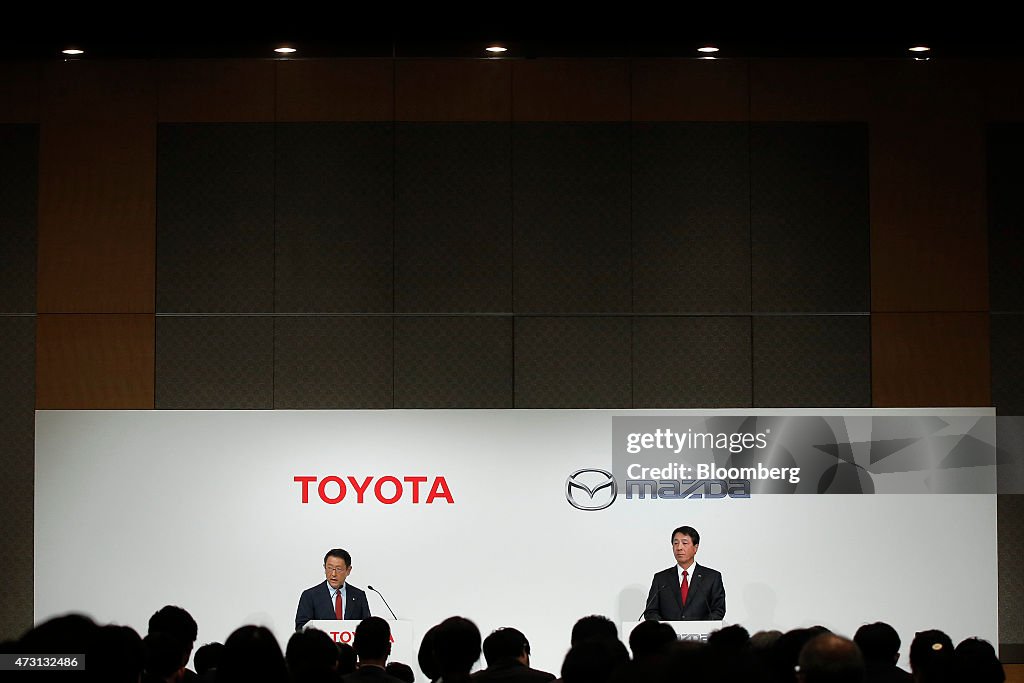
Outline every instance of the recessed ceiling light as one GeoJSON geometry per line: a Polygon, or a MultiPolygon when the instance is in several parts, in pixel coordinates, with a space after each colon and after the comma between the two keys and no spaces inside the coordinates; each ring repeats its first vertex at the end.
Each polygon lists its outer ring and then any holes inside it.
{"type": "Polygon", "coordinates": [[[507,51],[506,47],[499,45],[492,45],[485,48],[487,52],[496,53],[503,53],[507,51]]]}
{"type": "Polygon", "coordinates": [[[289,54],[297,52],[296,48],[288,46],[282,46],[274,49],[275,52],[281,54],[289,54]]]}
{"type": "Polygon", "coordinates": [[[84,54],[84,50],[76,48],[69,48],[62,50],[62,53],[66,55],[79,55],[84,54]]]}
{"type": "Polygon", "coordinates": [[[716,53],[720,49],[714,46],[708,45],[698,48],[697,51],[703,53],[716,53]]]}
{"type": "Polygon", "coordinates": [[[909,48],[909,52],[921,53],[930,51],[930,47],[922,45],[917,45],[919,46],[914,46],[909,48]]]}

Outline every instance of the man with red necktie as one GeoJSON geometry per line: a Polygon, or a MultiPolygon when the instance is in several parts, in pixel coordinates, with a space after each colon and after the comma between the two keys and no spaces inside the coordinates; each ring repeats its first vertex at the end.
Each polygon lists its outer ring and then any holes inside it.
{"type": "Polygon", "coordinates": [[[364,591],[345,582],[352,569],[350,554],[345,549],[336,548],[327,552],[324,558],[325,581],[304,591],[300,596],[295,620],[296,630],[301,630],[308,621],[337,619],[360,620],[371,616],[364,591]]]}
{"type": "Polygon", "coordinates": [[[699,565],[694,560],[700,541],[699,533],[693,527],[681,526],[672,532],[672,544],[676,565],[654,575],[643,616],[645,620],[679,621],[686,620],[723,620],[726,610],[725,591],[720,572],[705,566],[699,565]]]}

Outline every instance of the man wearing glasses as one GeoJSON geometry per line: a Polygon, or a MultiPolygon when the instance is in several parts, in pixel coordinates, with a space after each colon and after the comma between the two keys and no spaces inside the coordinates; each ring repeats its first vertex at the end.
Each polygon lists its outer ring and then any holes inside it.
{"type": "Polygon", "coordinates": [[[324,558],[324,568],[326,581],[303,591],[299,600],[295,619],[296,630],[301,630],[309,620],[330,620],[334,619],[359,620],[371,616],[364,591],[345,582],[352,569],[350,553],[343,549],[337,548],[328,551],[324,558]]]}

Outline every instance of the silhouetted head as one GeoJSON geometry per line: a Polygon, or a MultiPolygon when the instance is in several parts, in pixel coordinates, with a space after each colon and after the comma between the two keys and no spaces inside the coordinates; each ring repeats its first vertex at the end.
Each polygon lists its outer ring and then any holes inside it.
{"type": "Polygon", "coordinates": [[[618,670],[629,663],[629,655],[625,646],[616,638],[590,638],[573,645],[563,661],[561,675],[564,683],[607,683],[618,670]]]}
{"type": "Polygon", "coordinates": [[[135,630],[128,626],[108,625],[97,629],[94,633],[91,645],[86,652],[87,664],[90,678],[108,683],[138,683],[139,677],[144,667],[144,650],[143,641],[135,630]]]}
{"type": "Polygon", "coordinates": [[[288,674],[283,654],[275,637],[266,627],[247,625],[236,630],[227,638],[221,664],[218,673],[218,683],[279,683],[287,680],[288,674]]]}
{"type": "Polygon", "coordinates": [[[386,673],[408,683],[415,683],[415,675],[411,667],[405,663],[397,662],[389,662],[385,668],[386,673]]]}
{"type": "Polygon", "coordinates": [[[468,619],[454,615],[439,624],[433,638],[433,647],[434,659],[441,677],[446,680],[467,676],[480,656],[481,650],[481,635],[476,625],[468,619]]]}
{"type": "Polygon", "coordinates": [[[859,648],[853,641],[830,633],[825,633],[816,636],[806,643],[799,654],[798,661],[799,671],[798,680],[804,683],[863,683],[865,672],[865,664],[859,648]]]}
{"type": "Polygon", "coordinates": [[[574,625],[571,634],[571,644],[574,645],[589,639],[600,638],[605,638],[618,639],[618,630],[613,622],[605,616],[597,615],[591,615],[580,618],[574,625]]]}
{"type": "Polygon", "coordinates": [[[952,679],[954,662],[953,657],[954,649],[952,641],[947,634],[938,630],[929,630],[916,633],[911,645],[909,654],[911,669],[916,681],[927,683],[938,683],[952,679]]]}
{"type": "Polygon", "coordinates": [[[323,679],[336,671],[338,663],[337,648],[334,642],[328,634],[320,630],[311,628],[304,631],[294,632],[287,643],[285,657],[288,669],[295,681],[309,681],[323,679]]]}
{"type": "Polygon", "coordinates": [[[1005,679],[1005,673],[993,647],[989,642],[978,638],[967,638],[957,645],[954,651],[954,655],[956,678],[961,681],[971,680],[980,683],[1002,683],[1005,679]]]}
{"type": "Polygon", "coordinates": [[[224,644],[217,642],[205,644],[197,649],[193,659],[196,672],[201,676],[212,670],[219,668],[224,649],[224,644]]]}
{"type": "Polygon", "coordinates": [[[391,634],[390,627],[387,621],[379,617],[370,616],[362,620],[356,628],[353,646],[356,651],[360,662],[371,660],[385,660],[391,653],[391,634]]]}
{"type": "Polygon", "coordinates": [[[673,628],[667,624],[654,620],[641,622],[629,634],[629,646],[635,660],[642,660],[665,653],[669,645],[677,641],[677,637],[673,628]]]}
{"type": "Polygon", "coordinates": [[[898,658],[901,641],[897,632],[891,625],[883,622],[876,622],[861,626],[854,636],[854,641],[859,647],[866,662],[879,662],[887,664],[895,664],[898,658]]]}
{"type": "Polygon", "coordinates": [[[485,638],[482,645],[483,653],[489,667],[504,660],[519,660],[525,663],[530,654],[530,645],[525,635],[517,629],[510,627],[505,627],[496,630],[485,638]]]}
{"type": "Polygon", "coordinates": [[[337,670],[339,676],[343,676],[355,671],[357,667],[357,656],[353,646],[347,643],[338,642],[336,645],[338,660],[338,666],[337,670]]]}

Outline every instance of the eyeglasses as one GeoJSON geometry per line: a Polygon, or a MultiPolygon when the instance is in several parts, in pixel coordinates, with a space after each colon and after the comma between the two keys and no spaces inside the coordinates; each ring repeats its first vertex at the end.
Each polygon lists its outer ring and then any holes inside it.
{"type": "Polygon", "coordinates": [[[341,573],[347,570],[347,567],[325,567],[325,571],[328,573],[341,573]]]}

